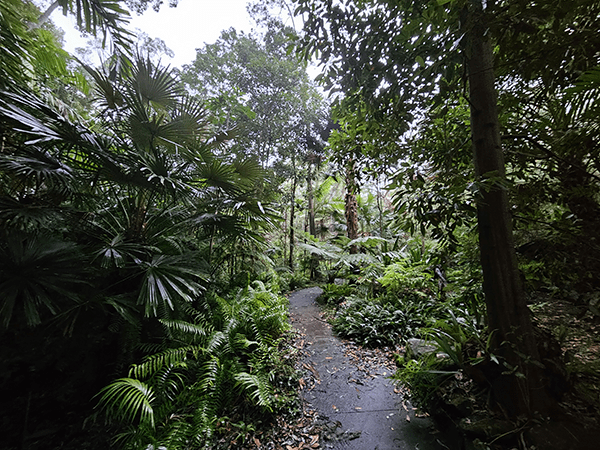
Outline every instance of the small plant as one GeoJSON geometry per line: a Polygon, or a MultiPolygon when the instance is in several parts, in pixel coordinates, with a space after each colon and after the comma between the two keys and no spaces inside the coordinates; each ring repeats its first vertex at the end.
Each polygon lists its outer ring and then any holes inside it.
{"type": "Polygon", "coordinates": [[[487,369],[481,366],[486,364],[498,366],[498,359],[493,355],[488,354],[489,340],[485,341],[482,336],[484,332],[477,327],[476,320],[460,310],[461,316],[457,316],[454,312],[449,310],[445,319],[437,321],[433,327],[423,330],[423,334],[427,337],[427,342],[437,348],[434,352],[426,353],[416,360],[402,360],[398,370],[393,377],[410,388],[412,402],[433,412],[439,406],[438,402],[444,395],[451,381],[457,382],[475,374],[482,376],[487,369]]]}
{"type": "Polygon", "coordinates": [[[350,296],[354,293],[354,289],[352,285],[344,284],[345,285],[328,284],[323,287],[323,292],[318,299],[319,303],[327,306],[331,306],[338,305],[344,301],[350,296]]]}
{"type": "Polygon", "coordinates": [[[309,279],[302,273],[295,273],[291,275],[291,276],[288,283],[289,287],[289,290],[292,291],[305,287],[309,284],[309,279]]]}
{"type": "Polygon", "coordinates": [[[422,328],[433,325],[436,319],[441,317],[443,305],[426,296],[415,293],[404,297],[396,298],[385,297],[376,299],[358,298],[351,298],[341,305],[336,314],[333,324],[334,331],[343,337],[353,340],[362,345],[371,346],[395,346],[419,334],[422,328]]]}
{"type": "Polygon", "coordinates": [[[449,370],[445,370],[445,361],[437,357],[435,353],[428,353],[417,360],[413,359],[405,361],[402,367],[392,377],[396,382],[408,388],[410,392],[411,401],[415,406],[430,410],[436,402],[439,388],[458,373],[455,371],[449,370]]]}

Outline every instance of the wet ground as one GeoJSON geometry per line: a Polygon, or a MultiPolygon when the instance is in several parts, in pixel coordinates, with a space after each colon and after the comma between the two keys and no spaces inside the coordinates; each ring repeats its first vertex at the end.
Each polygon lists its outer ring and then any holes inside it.
{"type": "Polygon", "coordinates": [[[299,362],[306,375],[301,381],[303,398],[324,422],[320,448],[359,450],[435,450],[449,448],[440,443],[430,418],[420,416],[404,399],[400,388],[395,386],[388,378],[394,370],[389,360],[385,362],[380,358],[362,358],[357,348],[344,343],[332,334],[330,325],[320,317],[320,309],[315,300],[322,292],[320,288],[314,287],[295,292],[289,296],[292,325],[303,334],[299,344],[304,352],[304,358],[299,362]]]}

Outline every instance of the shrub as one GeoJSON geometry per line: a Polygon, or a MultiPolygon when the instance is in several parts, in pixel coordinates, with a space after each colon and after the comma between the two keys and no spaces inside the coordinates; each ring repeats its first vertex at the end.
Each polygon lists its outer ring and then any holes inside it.
{"type": "Polygon", "coordinates": [[[331,306],[338,305],[344,301],[350,296],[354,293],[354,289],[352,285],[344,284],[345,285],[328,284],[323,287],[323,293],[319,296],[318,301],[322,304],[327,306],[331,306]]]}
{"type": "Polygon", "coordinates": [[[444,306],[433,299],[421,294],[413,293],[403,297],[374,299],[360,298],[351,298],[339,308],[333,323],[333,330],[343,337],[353,340],[362,345],[369,346],[395,346],[419,334],[420,329],[432,325],[442,314],[444,306]]]}

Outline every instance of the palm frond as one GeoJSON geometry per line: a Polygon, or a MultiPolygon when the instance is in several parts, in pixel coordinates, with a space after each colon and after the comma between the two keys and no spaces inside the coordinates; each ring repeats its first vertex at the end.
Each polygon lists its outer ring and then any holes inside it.
{"type": "Polygon", "coordinates": [[[106,34],[110,34],[115,42],[120,47],[127,47],[131,42],[132,33],[125,28],[128,21],[129,14],[125,9],[121,8],[120,2],[113,0],[78,0],[74,2],[71,0],[57,0],[65,15],[70,11],[75,15],[78,27],[96,36],[99,30],[104,34],[103,43],[106,38],[106,34]]]}
{"type": "Polygon", "coordinates": [[[2,326],[7,327],[13,316],[15,306],[20,305],[23,309],[24,317],[27,324],[33,326],[41,323],[40,311],[42,307],[53,315],[57,313],[59,307],[57,302],[66,298],[72,301],[77,301],[77,291],[75,287],[84,284],[83,270],[85,266],[76,244],[59,240],[45,234],[31,234],[19,232],[7,232],[4,236],[5,244],[0,246],[0,292],[5,293],[0,301],[0,318],[2,326]]]}
{"type": "Polygon", "coordinates": [[[15,177],[22,179],[24,184],[29,184],[36,187],[36,189],[44,189],[61,193],[64,195],[71,191],[74,179],[73,174],[73,170],[68,166],[47,153],[38,149],[30,148],[30,151],[21,155],[0,155],[0,170],[6,172],[15,177]],[[30,184],[27,180],[31,180],[30,184]]]}
{"type": "Polygon", "coordinates": [[[227,192],[231,192],[235,193],[240,191],[240,188],[236,182],[236,176],[234,168],[232,166],[217,160],[214,160],[199,167],[197,171],[197,174],[204,184],[210,186],[219,188],[227,192]]]}
{"type": "Polygon", "coordinates": [[[178,300],[190,302],[204,289],[201,283],[204,281],[191,263],[189,255],[183,256],[156,255],[150,263],[143,263],[144,269],[144,276],[137,303],[144,306],[146,316],[157,316],[159,308],[174,311],[178,300]]]}
{"type": "Polygon", "coordinates": [[[163,67],[155,66],[151,61],[149,57],[144,58],[137,54],[132,70],[132,76],[129,81],[131,90],[128,99],[140,99],[145,105],[152,104],[154,108],[161,109],[173,109],[184,92],[173,75],[173,70],[168,67],[163,67]]]}

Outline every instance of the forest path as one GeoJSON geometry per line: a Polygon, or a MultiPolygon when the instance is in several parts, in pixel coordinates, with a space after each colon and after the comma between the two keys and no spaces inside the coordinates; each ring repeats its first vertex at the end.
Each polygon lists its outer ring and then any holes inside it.
{"type": "Polygon", "coordinates": [[[331,326],[320,318],[321,311],[315,300],[323,292],[320,288],[314,287],[293,292],[289,298],[292,325],[304,335],[300,345],[306,354],[300,363],[306,375],[302,382],[303,386],[302,395],[305,400],[328,424],[322,434],[321,448],[356,450],[436,450],[449,447],[441,445],[432,433],[433,429],[430,419],[416,417],[415,412],[403,399],[399,391],[387,377],[392,373],[391,365],[377,364],[378,358],[361,358],[362,350],[355,346],[346,344],[332,334],[331,326]]]}

